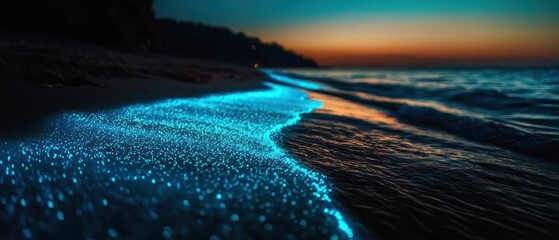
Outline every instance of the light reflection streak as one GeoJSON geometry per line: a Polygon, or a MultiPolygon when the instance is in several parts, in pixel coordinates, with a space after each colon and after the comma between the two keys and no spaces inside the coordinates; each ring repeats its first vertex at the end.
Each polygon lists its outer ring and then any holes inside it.
{"type": "Polygon", "coordinates": [[[287,76],[279,75],[272,72],[274,71],[268,70],[263,70],[263,72],[267,74],[270,78],[285,84],[287,84],[305,89],[310,90],[321,90],[322,86],[318,84],[314,83],[312,83],[309,81],[305,81],[294,78],[292,78],[287,76]]]}

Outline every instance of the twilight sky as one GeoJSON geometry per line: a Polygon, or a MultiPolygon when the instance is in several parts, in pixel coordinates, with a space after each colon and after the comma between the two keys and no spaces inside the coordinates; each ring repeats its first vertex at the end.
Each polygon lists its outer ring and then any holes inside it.
{"type": "Polygon", "coordinates": [[[481,0],[459,1],[437,0],[234,0],[156,0],[154,8],[158,17],[168,17],[229,27],[235,31],[242,31],[267,41],[274,41],[316,60],[322,65],[337,66],[402,66],[457,65],[465,66],[490,65],[559,65],[559,0],[481,0]]]}

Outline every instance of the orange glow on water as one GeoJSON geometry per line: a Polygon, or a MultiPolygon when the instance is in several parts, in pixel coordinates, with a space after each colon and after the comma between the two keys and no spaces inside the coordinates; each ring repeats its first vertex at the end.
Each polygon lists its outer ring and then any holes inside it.
{"type": "Polygon", "coordinates": [[[314,92],[308,92],[309,98],[314,99],[321,101],[324,105],[324,107],[316,110],[315,111],[319,113],[321,112],[339,116],[350,117],[370,122],[380,123],[388,125],[400,125],[396,119],[391,117],[380,111],[375,109],[366,107],[362,105],[343,100],[339,98],[327,95],[314,92]]]}

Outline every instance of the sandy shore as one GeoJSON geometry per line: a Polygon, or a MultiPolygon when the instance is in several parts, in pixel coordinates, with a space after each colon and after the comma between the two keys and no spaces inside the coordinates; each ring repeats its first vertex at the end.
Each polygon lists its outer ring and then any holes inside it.
{"type": "Polygon", "coordinates": [[[61,111],[92,111],[137,103],[153,101],[162,99],[191,97],[226,92],[244,91],[263,87],[260,80],[256,78],[250,78],[243,80],[233,80],[229,79],[221,80],[211,80],[206,83],[187,83],[161,77],[152,77],[148,78],[114,78],[99,81],[103,86],[88,86],[53,88],[42,87],[34,83],[11,80],[0,81],[0,107],[2,111],[0,122],[0,137],[11,137],[34,133],[40,126],[42,121],[49,116],[61,111]]]}
{"type": "Polygon", "coordinates": [[[65,43],[40,39],[21,41],[0,39],[0,107],[2,112],[0,116],[0,138],[18,137],[36,132],[46,117],[61,111],[92,111],[137,103],[153,101],[162,99],[192,97],[223,92],[231,92],[262,88],[261,82],[265,76],[251,69],[213,62],[175,58],[170,56],[150,54],[143,52],[127,52],[73,43],[65,43]]]}

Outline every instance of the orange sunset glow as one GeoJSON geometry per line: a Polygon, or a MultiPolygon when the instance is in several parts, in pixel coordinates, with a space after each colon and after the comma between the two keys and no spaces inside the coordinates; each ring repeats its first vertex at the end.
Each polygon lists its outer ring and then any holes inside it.
{"type": "Polygon", "coordinates": [[[320,65],[340,67],[415,66],[559,66],[559,7],[559,0],[516,0],[512,1],[496,0],[451,1],[433,0],[426,1],[408,0],[386,1],[355,0],[351,1],[332,0],[320,1],[276,1],[272,4],[249,1],[232,2],[219,0],[213,0],[211,4],[174,0],[173,4],[161,1],[154,7],[159,17],[170,17],[219,25],[225,25],[268,42],[276,42],[285,47],[317,61],[320,65]]]}
{"type": "Polygon", "coordinates": [[[258,33],[270,39],[274,39],[296,51],[312,57],[322,64],[337,66],[357,66],[361,64],[392,65],[409,65],[418,60],[427,65],[433,64],[437,65],[462,61],[477,60],[479,64],[489,64],[493,61],[506,60],[505,65],[523,64],[527,61],[550,61],[555,62],[559,60],[559,31],[552,25],[533,26],[521,23],[512,26],[508,23],[490,22],[481,20],[473,21],[461,21],[451,20],[445,21],[425,20],[413,22],[356,22],[350,21],[346,22],[330,23],[323,25],[304,25],[279,29],[265,30],[258,33]]]}

